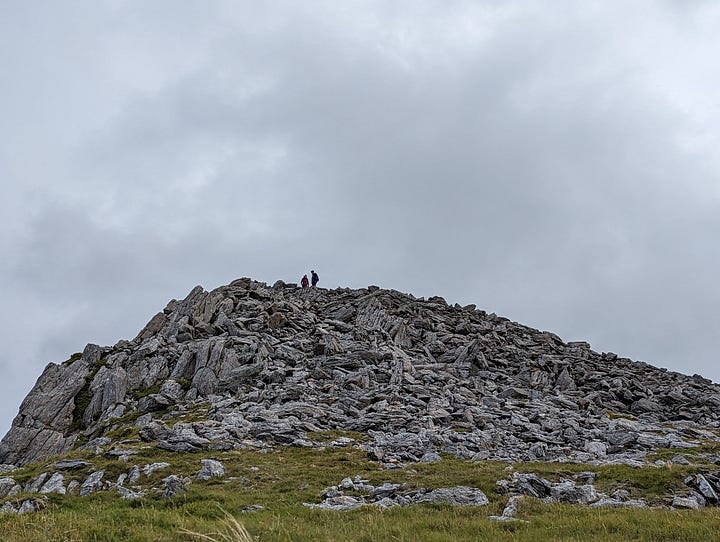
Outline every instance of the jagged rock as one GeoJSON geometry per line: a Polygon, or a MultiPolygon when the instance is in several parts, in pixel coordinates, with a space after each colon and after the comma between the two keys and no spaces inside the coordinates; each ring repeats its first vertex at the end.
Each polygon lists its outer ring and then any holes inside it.
{"type": "Polygon", "coordinates": [[[135,449],[113,449],[107,451],[103,454],[105,458],[110,459],[121,459],[119,460],[127,461],[131,455],[136,455],[140,452],[135,449]]]}
{"type": "Polygon", "coordinates": [[[678,454],[671,459],[671,463],[675,465],[691,465],[691,463],[684,455],[680,454],[678,454]]]}
{"type": "Polygon", "coordinates": [[[108,446],[113,441],[107,437],[99,437],[94,439],[93,439],[86,444],[77,449],[82,450],[88,450],[97,455],[103,453],[103,447],[108,446]]]}
{"type": "Polygon", "coordinates": [[[100,470],[92,473],[87,477],[80,487],[80,497],[85,496],[97,491],[104,489],[104,485],[102,481],[104,474],[104,470],[100,470]]]}
{"type": "Polygon", "coordinates": [[[167,438],[170,433],[170,429],[164,422],[157,420],[152,420],[145,423],[140,430],[139,433],[140,438],[145,441],[155,441],[167,438]]]}
{"type": "Polygon", "coordinates": [[[157,463],[148,464],[142,467],[142,471],[146,476],[150,476],[154,472],[157,470],[164,469],[170,466],[170,464],[165,462],[155,462],[157,463]]]}
{"type": "Polygon", "coordinates": [[[121,485],[117,485],[118,492],[121,496],[121,498],[131,500],[129,499],[134,499],[141,498],[145,496],[144,492],[140,491],[134,491],[124,487],[121,485]]]}
{"type": "MultiPolygon", "coordinates": [[[[393,496],[401,486],[400,484],[394,484],[385,482],[380,486],[369,489],[371,494],[374,499],[381,499],[393,496]]],[[[351,487],[354,489],[354,483],[351,487]]]]}
{"type": "Polygon", "coordinates": [[[11,502],[7,501],[0,507],[0,514],[17,514],[18,511],[11,502]]]}
{"type": "Polygon", "coordinates": [[[240,511],[243,513],[250,513],[262,510],[264,509],[264,507],[260,505],[250,505],[245,507],[240,511]]]}
{"type": "Polygon", "coordinates": [[[582,485],[578,486],[572,481],[566,481],[552,486],[550,492],[550,496],[557,501],[573,504],[589,504],[597,500],[598,496],[595,488],[591,485],[582,485]]]}
{"type": "Polygon", "coordinates": [[[39,492],[42,494],[57,493],[63,495],[67,492],[64,483],[64,476],[60,473],[55,472],[50,478],[40,489],[39,492]]]}
{"type": "Polygon", "coordinates": [[[48,472],[43,472],[36,478],[27,484],[23,491],[30,493],[37,493],[40,489],[44,483],[48,476],[48,472]]]}
{"type": "Polygon", "coordinates": [[[489,500],[483,492],[476,488],[458,486],[456,487],[435,489],[423,495],[419,501],[423,503],[427,502],[438,503],[442,503],[459,506],[483,506],[489,504],[489,500]]]}
{"type": "Polygon", "coordinates": [[[687,497],[676,496],[673,498],[671,506],[674,508],[687,509],[698,510],[705,506],[706,503],[704,498],[700,497],[699,500],[696,495],[692,495],[687,497]]]}
{"type": "Polygon", "coordinates": [[[209,449],[211,443],[209,439],[199,436],[192,425],[178,423],[172,428],[167,436],[156,445],[160,448],[171,451],[180,452],[197,452],[202,450],[209,449]]]}
{"type": "Polygon", "coordinates": [[[18,515],[35,512],[42,509],[46,507],[46,501],[44,497],[42,498],[36,498],[23,500],[18,509],[17,512],[18,515]]]}
{"type": "Polygon", "coordinates": [[[488,520],[489,519],[493,521],[504,522],[521,521],[514,517],[517,513],[518,506],[524,497],[520,495],[514,495],[509,498],[508,502],[503,510],[502,514],[499,516],[489,516],[488,520]]]}
{"type": "Polygon", "coordinates": [[[12,478],[7,477],[3,478],[0,478],[0,498],[6,497],[15,486],[17,485],[15,480],[12,478]]]}
{"type": "Polygon", "coordinates": [[[420,459],[421,462],[426,463],[433,463],[440,462],[442,459],[438,453],[434,452],[426,452],[420,459]]]}
{"type": "Polygon", "coordinates": [[[10,430],[0,443],[0,463],[23,465],[38,459],[67,451],[76,440],[78,434],[72,434],[66,437],[65,433],[72,425],[75,406],[75,397],[84,386],[91,367],[99,361],[102,350],[97,345],[87,345],[81,357],[71,363],[60,365],[49,363],[35,385],[23,402],[10,430]]]}
{"type": "Polygon", "coordinates": [[[597,508],[603,507],[622,508],[647,508],[648,506],[644,500],[621,500],[605,497],[603,497],[590,504],[590,507],[597,508]]]}
{"type": "Polygon", "coordinates": [[[90,467],[93,465],[89,462],[84,460],[62,460],[55,463],[54,467],[59,470],[76,470],[90,467]]]}
{"type": "Polygon", "coordinates": [[[225,474],[225,470],[223,464],[215,460],[209,459],[202,459],[201,461],[203,466],[199,472],[196,477],[199,480],[205,481],[214,478],[222,478],[225,474]]]}
{"type": "MultiPolygon", "coordinates": [[[[512,492],[524,495],[528,495],[540,499],[550,496],[552,486],[550,482],[533,474],[513,473],[511,485],[508,487],[512,492]]],[[[506,481],[497,482],[502,487],[501,483],[506,481]]]]}
{"type": "Polygon", "coordinates": [[[162,495],[163,497],[168,498],[174,497],[176,495],[180,492],[186,492],[187,490],[186,485],[189,481],[177,475],[170,475],[162,480],[164,484],[164,489],[162,495]]]}
{"type": "Polygon", "coordinates": [[[359,508],[363,505],[362,501],[354,497],[341,495],[340,496],[328,498],[320,504],[307,503],[303,503],[303,505],[310,508],[341,511],[354,510],[359,508]]]}
{"type": "Polygon", "coordinates": [[[133,484],[137,482],[139,480],[140,476],[140,470],[138,466],[134,465],[130,470],[128,473],[127,480],[129,484],[133,484]]]}
{"type": "Polygon", "coordinates": [[[694,475],[694,479],[689,483],[698,490],[701,495],[709,502],[714,504],[718,503],[718,495],[714,488],[705,476],[701,474],[694,475]]]}
{"type": "MultiPolygon", "coordinates": [[[[254,448],[277,444],[295,446],[361,446],[387,469],[447,454],[466,459],[512,461],[572,461],[599,464],[646,464],[647,453],[659,448],[688,448],[702,440],[720,441],[720,387],[704,379],[685,376],[607,353],[596,353],[584,342],[565,343],[555,335],[530,328],[469,306],[449,305],[441,298],[422,299],[377,287],[352,290],[301,289],[289,284],[273,287],[245,278],[208,292],[200,286],[153,317],[133,341],[121,341],[112,347],[87,346],[82,354],[61,365],[49,364],[22,405],[11,429],[0,444],[0,462],[21,465],[69,450],[80,436],[111,435],[136,423],[143,441],[177,453],[254,448]],[[330,443],[310,441],[309,431],[359,431],[372,437],[365,444],[337,439],[330,443]]],[[[104,436],[85,446],[95,453],[125,458],[127,447],[104,436]]],[[[517,491],[549,497],[549,487],[527,483],[517,491]]]]}

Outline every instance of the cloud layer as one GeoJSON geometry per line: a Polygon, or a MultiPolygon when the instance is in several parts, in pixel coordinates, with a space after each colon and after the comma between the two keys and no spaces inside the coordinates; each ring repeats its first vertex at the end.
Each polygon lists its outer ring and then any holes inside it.
{"type": "Polygon", "coordinates": [[[420,295],[443,295],[451,302],[470,303],[572,340],[588,339],[593,347],[720,380],[717,364],[720,290],[717,285],[720,190],[716,149],[720,135],[717,63],[719,8],[711,2],[637,2],[623,7],[603,2],[386,2],[152,2],[127,1],[44,5],[11,1],[0,24],[0,68],[4,74],[0,155],[0,176],[4,185],[1,278],[6,287],[2,326],[0,430],[7,430],[18,405],[48,361],[61,361],[90,342],[109,344],[132,336],[171,298],[182,298],[197,282],[210,289],[240,276],[294,281],[315,267],[325,287],[377,284],[420,295]]]}

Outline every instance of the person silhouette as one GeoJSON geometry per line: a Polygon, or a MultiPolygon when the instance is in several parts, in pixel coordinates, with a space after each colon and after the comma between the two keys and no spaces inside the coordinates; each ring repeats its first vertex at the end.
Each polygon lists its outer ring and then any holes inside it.
{"type": "Polygon", "coordinates": [[[313,270],[311,270],[312,280],[311,278],[312,286],[315,287],[319,281],[319,277],[317,273],[313,270]]]}

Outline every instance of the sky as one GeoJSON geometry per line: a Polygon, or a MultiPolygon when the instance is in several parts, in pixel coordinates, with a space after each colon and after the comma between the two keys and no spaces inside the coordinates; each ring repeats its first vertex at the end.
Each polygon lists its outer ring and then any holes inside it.
{"type": "Polygon", "coordinates": [[[720,3],[699,0],[567,1],[458,0],[412,1],[69,0],[64,2],[0,0],[0,214],[0,278],[3,306],[0,317],[0,434],[5,434],[23,398],[49,362],[61,362],[90,342],[108,346],[132,337],[171,299],[182,299],[198,283],[210,290],[245,275],[271,284],[279,278],[291,283],[315,268],[325,288],[375,285],[421,296],[441,295],[451,303],[470,304],[570,340],[588,340],[593,348],[720,381],[720,298],[718,233],[720,229],[720,63],[720,3]]]}

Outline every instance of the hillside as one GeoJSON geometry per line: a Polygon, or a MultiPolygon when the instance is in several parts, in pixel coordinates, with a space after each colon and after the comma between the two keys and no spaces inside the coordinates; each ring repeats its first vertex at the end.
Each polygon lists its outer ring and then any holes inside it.
{"type": "MultiPolygon", "coordinates": [[[[117,489],[122,497],[142,499],[149,494],[176,493],[200,467],[209,469],[206,480],[224,476],[224,468],[267,453],[292,457],[299,469],[341,449],[355,468],[384,472],[465,462],[469,473],[485,464],[496,487],[483,493],[465,477],[445,474],[440,478],[458,485],[416,488],[383,480],[322,480],[322,484],[335,484],[335,490],[305,497],[325,508],[355,509],[362,504],[382,502],[390,506],[439,502],[480,505],[510,505],[501,495],[520,495],[571,503],[599,503],[644,507],[650,503],[696,508],[717,503],[720,480],[711,472],[720,459],[720,387],[701,377],[678,374],[607,353],[595,353],[586,342],[565,342],[551,332],[539,331],[469,306],[449,305],[440,297],[425,299],[372,286],[364,289],[304,289],[279,281],[273,286],[243,278],[208,293],[198,286],[182,301],[172,300],[132,339],[107,348],[91,344],[62,364],[49,364],[23,403],[9,433],[0,442],[1,490],[7,512],[44,507],[44,501],[19,496],[117,489]],[[640,491],[630,485],[627,494],[602,493],[592,485],[597,473],[606,473],[605,490],[617,490],[628,469],[676,465],[678,470],[659,476],[664,488],[640,491]],[[526,474],[508,477],[501,465],[532,464],[534,473],[555,473],[550,465],[579,465],[572,480],[526,474]],[[156,460],[178,467],[177,480],[139,475],[156,460]],[[581,476],[584,468],[596,471],[591,478],[581,476]],[[110,483],[107,472],[119,479],[110,483]]],[[[326,474],[352,476],[333,465],[326,474]]]]}
{"type": "Polygon", "coordinates": [[[301,289],[280,283],[272,287],[243,278],[209,293],[197,286],[183,301],[172,301],[131,341],[121,341],[113,347],[89,346],[62,365],[49,364],[23,403],[10,431],[0,445],[0,463],[21,465],[67,451],[87,439],[101,437],[121,424],[139,424],[143,439],[177,452],[234,449],[256,440],[308,446],[307,431],[345,430],[369,432],[382,459],[415,459],[427,451],[446,451],[463,458],[582,461],[629,459],[642,461],[646,452],[659,448],[685,446],[688,439],[706,437],[698,427],[717,428],[720,411],[720,387],[698,376],[688,377],[606,353],[594,353],[586,342],[566,343],[550,332],[541,332],[468,306],[450,306],[441,298],[423,299],[374,287],[358,290],[301,289]],[[190,421],[185,418],[198,405],[208,405],[207,414],[190,421]],[[635,421],[613,419],[631,416],[635,421]]]}

